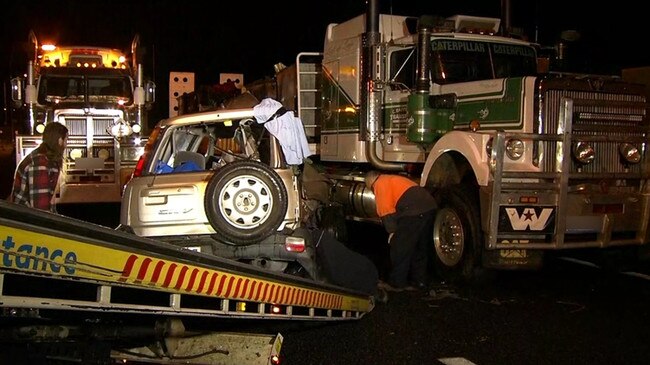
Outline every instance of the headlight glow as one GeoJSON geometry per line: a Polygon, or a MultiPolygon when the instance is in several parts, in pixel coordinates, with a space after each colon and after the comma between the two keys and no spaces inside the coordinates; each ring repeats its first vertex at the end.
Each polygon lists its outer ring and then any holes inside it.
{"type": "Polygon", "coordinates": [[[118,138],[129,136],[133,131],[129,125],[122,123],[118,123],[120,124],[116,124],[111,127],[111,135],[113,135],[113,137],[118,138]]]}
{"type": "Polygon", "coordinates": [[[70,151],[70,157],[73,161],[77,159],[77,158],[81,158],[83,155],[83,154],[82,150],[78,148],[75,148],[70,151]]]}
{"type": "Polygon", "coordinates": [[[110,131],[111,135],[117,138],[125,137],[130,135],[134,132],[133,131],[130,125],[120,118],[116,122],[116,123],[111,126],[110,131]]]}

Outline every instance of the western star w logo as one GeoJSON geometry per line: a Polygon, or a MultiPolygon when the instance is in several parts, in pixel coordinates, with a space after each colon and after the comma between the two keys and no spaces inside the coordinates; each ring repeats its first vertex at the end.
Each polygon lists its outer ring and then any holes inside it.
{"type": "Polygon", "coordinates": [[[528,230],[537,231],[541,231],[545,229],[554,210],[554,208],[543,208],[538,215],[534,207],[525,207],[521,213],[519,213],[517,208],[511,207],[509,208],[505,208],[507,215],[513,230],[518,231],[528,230]]]}

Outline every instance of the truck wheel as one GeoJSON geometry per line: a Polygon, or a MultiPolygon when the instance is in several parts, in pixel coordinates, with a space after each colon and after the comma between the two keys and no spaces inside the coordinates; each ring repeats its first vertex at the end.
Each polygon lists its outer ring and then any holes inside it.
{"type": "Polygon", "coordinates": [[[286,215],[288,204],[287,192],[280,176],[268,166],[255,161],[235,161],[224,166],[215,173],[207,185],[205,195],[205,210],[208,220],[216,232],[217,238],[227,243],[238,245],[246,245],[258,242],[276,232],[286,215]]]}
{"type": "Polygon", "coordinates": [[[471,199],[477,194],[472,194],[468,187],[454,186],[449,188],[442,189],[436,193],[439,209],[434,220],[433,239],[434,244],[435,268],[438,275],[446,281],[454,283],[469,283],[478,280],[484,271],[480,268],[481,260],[480,256],[482,245],[479,208],[477,203],[478,197],[471,199]]]}

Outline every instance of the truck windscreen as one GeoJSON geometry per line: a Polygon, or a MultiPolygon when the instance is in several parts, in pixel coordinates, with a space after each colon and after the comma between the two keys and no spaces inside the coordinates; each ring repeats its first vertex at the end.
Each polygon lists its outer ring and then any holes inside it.
{"type": "Polygon", "coordinates": [[[46,75],[41,78],[38,91],[39,93],[38,100],[40,104],[57,103],[70,103],[89,102],[128,104],[132,102],[132,86],[129,78],[124,76],[116,77],[108,77],[81,75],[46,75]]]}
{"type": "Polygon", "coordinates": [[[433,40],[432,46],[433,78],[435,83],[442,84],[473,81],[499,78],[528,76],[536,74],[536,54],[534,48],[525,45],[493,43],[463,40],[445,39],[433,40]]]}

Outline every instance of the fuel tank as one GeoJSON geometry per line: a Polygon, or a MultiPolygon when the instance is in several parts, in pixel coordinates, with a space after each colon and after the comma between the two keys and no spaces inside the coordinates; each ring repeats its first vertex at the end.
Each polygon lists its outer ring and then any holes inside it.
{"type": "Polygon", "coordinates": [[[375,197],[373,191],[364,185],[363,176],[351,176],[330,176],[330,178],[334,178],[336,182],[332,192],[332,201],[343,205],[348,218],[356,220],[379,220],[376,210],[375,197]]]}

